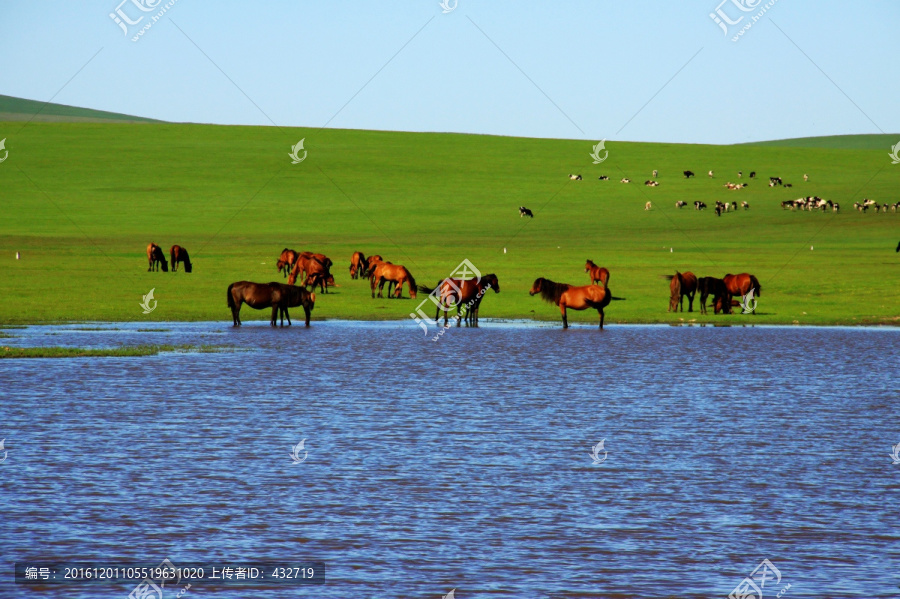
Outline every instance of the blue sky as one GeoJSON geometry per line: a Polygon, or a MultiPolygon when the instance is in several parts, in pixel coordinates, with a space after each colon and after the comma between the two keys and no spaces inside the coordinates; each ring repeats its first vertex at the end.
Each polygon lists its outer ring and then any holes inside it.
{"type": "MultiPolygon", "coordinates": [[[[458,0],[455,10],[444,14],[437,0],[362,2],[296,0],[265,3],[179,0],[135,43],[130,38],[149,18],[130,28],[128,37],[109,17],[121,0],[69,2],[1,2],[0,33],[4,55],[0,93],[174,121],[214,123],[418,131],[441,131],[539,137],[726,144],[777,138],[858,133],[900,133],[895,26],[900,16],[900,3],[883,0],[856,4],[834,1],[779,0],[735,43],[730,37],[771,0],[649,2],[573,1],[563,3],[458,0]],[[718,7],[733,20],[745,16],[726,36],[708,15],[718,7]],[[755,9],[744,13],[733,4],[742,2],[755,9]]],[[[133,20],[143,13],[128,0],[120,9],[133,20]]]]}

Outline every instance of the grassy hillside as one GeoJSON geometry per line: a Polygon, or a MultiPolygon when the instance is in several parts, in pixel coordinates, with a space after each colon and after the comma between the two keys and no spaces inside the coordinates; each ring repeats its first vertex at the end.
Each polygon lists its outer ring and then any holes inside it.
{"type": "Polygon", "coordinates": [[[0,95],[0,121],[27,121],[32,120],[40,122],[161,122],[157,120],[116,113],[52,103],[48,103],[9,96],[0,95]]]}
{"type": "Polygon", "coordinates": [[[845,135],[786,139],[752,143],[747,145],[788,148],[816,148],[823,149],[856,150],[868,149],[873,150],[881,150],[889,153],[892,147],[900,138],[900,134],[863,134],[859,135],[845,135]]]}
{"type": "MultiPolygon", "coordinates": [[[[462,135],[160,124],[33,123],[16,136],[20,124],[0,123],[10,157],[0,165],[4,209],[0,215],[0,270],[5,290],[0,296],[0,323],[72,320],[230,320],[224,293],[229,282],[281,280],[273,265],[282,247],[320,251],[333,258],[339,288],[318,300],[313,318],[405,319],[419,302],[371,299],[365,281],[350,281],[347,268],[353,250],[380,254],[409,268],[420,283],[434,284],[466,257],[483,271],[498,274],[502,293],[485,298],[481,317],[559,319],[558,309],[526,293],[536,276],[585,285],[584,261],[589,258],[611,270],[612,293],[627,299],[608,308],[608,322],[802,323],[897,323],[900,213],[862,214],[851,210],[856,199],[896,202],[900,167],[891,165],[884,149],[855,149],[608,143],[609,159],[593,166],[589,142],[462,135]],[[666,313],[669,287],[659,276],[679,269],[703,276],[750,271],[762,282],[762,295],[756,317],[666,313]],[[145,247],[150,240],[168,249],[175,242],[188,248],[195,263],[193,274],[147,273],[145,247]],[[782,211],[780,201],[813,194],[841,202],[842,214],[782,211]],[[752,209],[723,215],[674,207],[676,201],[748,200],[752,209]],[[739,171],[782,176],[794,189],[770,188],[759,178],[739,192],[721,187],[739,171]],[[287,152],[302,137],[309,156],[293,166],[287,152]],[[159,307],[145,316],[138,303],[152,287],[159,307]],[[652,169],[659,169],[659,188],[643,186],[652,169]],[[534,220],[519,218],[521,204],[534,210],[534,220]],[[699,177],[685,181],[682,170],[694,170],[699,177]],[[568,173],[582,173],[584,181],[568,181],[568,173]]],[[[570,321],[596,322],[596,313],[570,313],[570,321]]],[[[244,320],[268,317],[244,307],[244,320]]]]}

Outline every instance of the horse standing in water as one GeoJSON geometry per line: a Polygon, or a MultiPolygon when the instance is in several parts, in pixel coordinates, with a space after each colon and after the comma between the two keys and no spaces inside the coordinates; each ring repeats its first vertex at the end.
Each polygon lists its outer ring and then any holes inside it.
{"type": "Polygon", "coordinates": [[[245,303],[256,310],[272,307],[270,326],[276,326],[277,314],[281,312],[281,326],[286,315],[290,324],[288,308],[302,305],[306,313],[306,326],[309,326],[310,314],[315,301],[315,294],[294,286],[275,282],[264,284],[245,281],[239,281],[228,286],[227,295],[227,305],[231,309],[233,317],[233,326],[241,326],[240,313],[241,306],[245,303]]]}
{"type": "MultiPolygon", "coordinates": [[[[732,296],[746,296],[752,288],[754,292],[754,296],[758,298],[761,294],[761,287],[759,282],[754,275],[747,273],[741,273],[736,275],[726,274],[723,279],[728,295],[726,304],[732,305],[732,296]]],[[[751,313],[755,313],[755,306],[751,313]]]]}
{"type": "Polygon", "coordinates": [[[573,286],[562,283],[557,283],[545,278],[537,278],[530,291],[531,297],[539,293],[545,301],[558,305],[561,312],[564,329],[568,328],[567,315],[567,309],[579,310],[590,309],[597,309],[600,317],[600,328],[602,331],[605,318],[604,309],[613,300],[620,300],[625,299],[613,297],[607,286],[600,287],[596,285],[580,286],[573,286]]]}
{"type": "Polygon", "coordinates": [[[585,272],[590,274],[591,280],[591,284],[595,284],[600,281],[604,287],[608,285],[610,274],[607,268],[597,266],[592,260],[587,260],[585,266],[585,272]]]}
{"type": "Polygon", "coordinates": [[[177,273],[178,262],[182,262],[184,265],[184,270],[187,274],[192,272],[192,264],[186,249],[178,245],[173,245],[170,249],[170,257],[172,265],[172,271],[177,273]]]}
{"type": "Polygon", "coordinates": [[[159,271],[160,265],[163,272],[168,272],[168,264],[165,258],[165,255],[160,247],[156,244],[151,242],[147,248],[147,254],[149,265],[148,271],[159,271]]]}
{"type": "Polygon", "coordinates": [[[461,325],[462,320],[465,320],[467,325],[478,327],[478,315],[482,299],[488,289],[493,289],[494,293],[499,293],[499,282],[495,273],[482,276],[480,280],[474,279],[462,279],[450,278],[440,281],[435,288],[429,288],[423,285],[417,287],[419,292],[430,294],[437,290],[439,291],[439,302],[436,308],[435,323],[439,323],[440,310],[444,310],[444,327],[447,325],[449,313],[454,305],[457,307],[457,327],[461,325]],[[461,312],[464,305],[466,309],[465,317],[461,317],[461,312]]]}
{"type": "MultiPolygon", "coordinates": [[[[292,325],[289,314],[288,308],[302,306],[305,313],[305,326],[310,327],[311,310],[313,310],[316,297],[314,293],[307,290],[303,287],[299,287],[276,282],[270,282],[269,285],[273,291],[273,309],[277,305],[281,319],[281,325],[283,328],[285,315],[288,319],[288,326],[292,325]]],[[[271,325],[274,326],[274,319],[271,325]]]]}
{"type": "Polygon", "coordinates": [[[698,283],[697,277],[691,272],[680,273],[676,271],[675,275],[665,275],[662,277],[670,281],[670,299],[668,311],[679,311],[679,307],[683,313],[683,300],[686,295],[689,300],[689,312],[692,312],[692,306],[698,283]]]}

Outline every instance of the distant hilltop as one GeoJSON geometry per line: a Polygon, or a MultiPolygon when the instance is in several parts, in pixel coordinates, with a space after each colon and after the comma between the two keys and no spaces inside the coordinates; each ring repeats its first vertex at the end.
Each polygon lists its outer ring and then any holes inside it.
{"type": "Polygon", "coordinates": [[[65,122],[124,123],[162,123],[162,121],[129,115],[52,103],[48,103],[9,96],[0,95],[0,122],[7,121],[65,122]]]}

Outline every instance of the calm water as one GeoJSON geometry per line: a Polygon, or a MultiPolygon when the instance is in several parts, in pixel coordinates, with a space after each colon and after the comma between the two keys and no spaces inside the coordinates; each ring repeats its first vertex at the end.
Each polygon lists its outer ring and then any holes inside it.
{"type": "Polygon", "coordinates": [[[6,439],[8,459],[0,465],[0,597],[126,597],[134,585],[44,587],[42,590],[11,584],[12,563],[29,559],[232,563],[240,560],[324,561],[326,584],[288,589],[204,588],[196,584],[183,596],[245,599],[249,597],[439,598],[454,588],[456,598],[725,597],[767,558],[782,574],[763,587],[766,597],[880,598],[900,595],[900,466],[891,464],[891,446],[900,443],[900,330],[611,326],[602,333],[588,327],[484,323],[480,329],[450,329],[438,342],[427,341],[414,323],[313,322],[313,327],[272,330],[261,322],[233,330],[228,322],[152,325],[166,332],[138,332],[139,324],[72,325],[11,330],[3,344],[102,347],[120,343],[211,343],[242,349],[231,353],[0,361],[0,439],[6,439]],[[308,459],[296,466],[290,456],[291,447],[304,438],[308,459]],[[588,455],[603,438],[607,459],[597,466],[588,455]],[[118,330],[77,330],[91,325],[118,330]]]}

